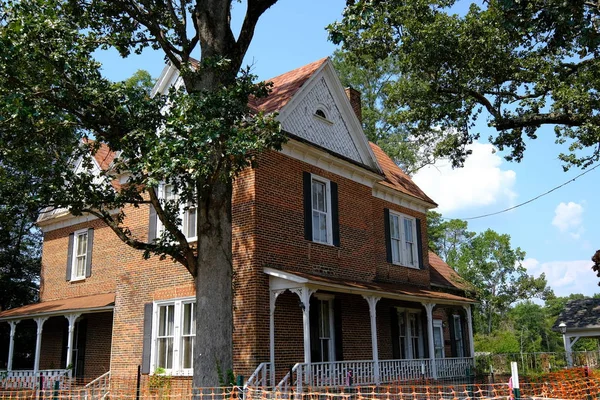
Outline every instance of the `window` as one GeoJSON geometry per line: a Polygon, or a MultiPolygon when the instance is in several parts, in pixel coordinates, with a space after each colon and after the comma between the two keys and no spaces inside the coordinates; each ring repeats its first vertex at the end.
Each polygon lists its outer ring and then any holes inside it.
{"type": "Polygon", "coordinates": [[[84,229],[73,232],[69,236],[66,275],[66,281],[76,281],[84,279],[91,276],[91,271],[92,267],[91,263],[92,259],[92,254],[94,230],[90,228],[91,229],[84,229]]]}
{"type": "Polygon", "coordinates": [[[434,342],[435,358],[444,358],[444,350],[443,329],[443,325],[441,320],[433,320],[433,334],[434,342]]]}
{"type": "Polygon", "coordinates": [[[72,280],[83,279],[85,278],[86,268],[87,248],[88,234],[87,229],[85,230],[76,232],[74,238],[74,250],[72,272],[72,280]]]}
{"type": "Polygon", "coordinates": [[[332,240],[331,229],[331,206],[330,185],[329,181],[322,178],[313,177],[311,182],[312,188],[312,227],[313,233],[312,235],[313,241],[323,243],[331,244],[332,240]]]}
{"type": "Polygon", "coordinates": [[[315,115],[321,118],[326,119],[327,119],[327,117],[324,111],[320,109],[318,109],[315,111],[315,115]]]}
{"type": "Polygon", "coordinates": [[[391,252],[391,260],[394,264],[398,264],[415,268],[419,268],[418,255],[417,232],[417,219],[401,214],[398,214],[390,212],[389,217],[390,242],[391,252]]]}
{"type": "Polygon", "coordinates": [[[424,358],[424,345],[423,332],[421,320],[421,311],[414,309],[398,309],[399,342],[400,348],[400,356],[404,359],[409,359],[424,358]]]}
{"type": "Polygon", "coordinates": [[[464,349],[463,338],[461,319],[459,315],[453,315],[454,333],[454,337],[456,353],[456,357],[464,357],[465,355],[464,349]]]}
{"type": "Polygon", "coordinates": [[[318,361],[325,362],[332,361],[335,359],[335,355],[333,343],[333,303],[332,299],[318,299],[319,313],[318,321],[319,327],[319,356],[318,361]]]}
{"type": "MultiPolygon", "coordinates": [[[[179,214],[182,224],[181,228],[183,233],[189,241],[193,241],[197,240],[197,219],[196,214],[197,210],[195,206],[190,205],[186,207],[181,206],[179,214]]],[[[162,184],[159,186],[158,197],[166,201],[177,201],[177,196],[173,189],[173,185],[166,185],[162,184]]],[[[164,226],[158,217],[156,217],[156,221],[157,231],[159,236],[164,231],[164,226]]]]}
{"type": "Polygon", "coordinates": [[[193,352],[195,336],[195,305],[194,300],[190,298],[154,303],[154,318],[152,356],[152,362],[151,371],[161,368],[165,369],[167,374],[178,375],[191,375],[193,364],[193,352]]]}

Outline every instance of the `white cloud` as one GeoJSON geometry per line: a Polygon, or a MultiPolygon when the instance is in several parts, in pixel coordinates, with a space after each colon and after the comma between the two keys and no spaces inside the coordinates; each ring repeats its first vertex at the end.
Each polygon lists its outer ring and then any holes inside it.
{"type": "Polygon", "coordinates": [[[598,284],[600,280],[595,274],[591,268],[592,262],[588,260],[558,261],[554,261],[541,263],[537,260],[533,258],[527,258],[522,264],[528,271],[528,273],[537,277],[542,273],[545,273],[548,284],[554,291],[557,296],[567,296],[573,293],[581,293],[587,296],[591,296],[600,291],[598,284]]]}
{"type": "Polygon", "coordinates": [[[580,204],[573,202],[566,203],[562,202],[555,208],[555,215],[552,221],[552,225],[556,226],[561,231],[559,232],[567,233],[575,239],[579,239],[584,232],[584,229],[582,225],[583,221],[582,216],[585,208],[580,204]]]}
{"type": "Polygon", "coordinates": [[[469,147],[473,152],[467,159],[463,168],[452,169],[449,161],[445,160],[436,162],[434,166],[428,166],[418,171],[413,178],[417,185],[435,201],[439,204],[438,211],[442,213],[460,210],[469,210],[474,207],[487,206],[497,204],[512,204],[516,196],[514,189],[517,174],[512,170],[505,170],[501,169],[502,158],[494,153],[494,147],[490,144],[475,142],[469,147]]]}

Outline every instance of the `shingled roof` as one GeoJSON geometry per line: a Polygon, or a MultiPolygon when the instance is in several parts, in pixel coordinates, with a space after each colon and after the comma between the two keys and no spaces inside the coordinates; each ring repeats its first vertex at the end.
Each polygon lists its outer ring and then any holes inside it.
{"type": "Polygon", "coordinates": [[[323,58],[316,61],[267,80],[265,82],[273,82],[273,87],[271,93],[265,98],[250,100],[250,106],[255,109],[267,113],[273,112],[282,109],[309,78],[326,62],[328,58],[323,58]]]}
{"type": "Polygon", "coordinates": [[[589,298],[591,299],[570,300],[567,304],[557,319],[552,328],[553,330],[557,331],[559,330],[558,326],[563,322],[567,325],[567,330],[573,330],[591,328],[600,328],[600,299],[589,298]]]}
{"type": "Polygon", "coordinates": [[[377,145],[371,142],[370,145],[384,174],[386,179],[379,182],[381,184],[436,206],[438,205],[420,189],[404,171],[377,145]]]}
{"type": "Polygon", "coordinates": [[[469,290],[469,284],[464,279],[459,276],[457,272],[439,257],[438,255],[431,251],[429,251],[429,261],[430,269],[431,285],[445,288],[463,290],[469,290]]]}

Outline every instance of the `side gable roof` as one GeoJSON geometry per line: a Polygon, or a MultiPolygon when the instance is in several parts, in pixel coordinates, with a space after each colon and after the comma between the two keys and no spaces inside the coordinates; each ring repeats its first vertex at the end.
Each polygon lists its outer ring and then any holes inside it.
{"type": "Polygon", "coordinates": [[[271,92],[268,97],[259,99],[252,99],[249,104],[258,111],[269,113],[279,110],[284,107],[313,74],[317,70],[327,61],[327,58],[323,58],[314,62],[267,80],[273,83],[273,87],[271,92]]]}
{"type": "Polygon", "coordinates": [[[371,142],[370,145],[385,176],[385,180],[379,182],[380,184],[408,195],[416,198],[432,205],[437,206],[437,204],[419,188],[405,172],[377,145],[371,142]]]}
{"type": "Polygon", "coordinates": [[[430,269],[430,277],[431,285],[453,289],[465,290],[469,289],[469,285],[460,277],[456,271],[455,271],[435,253],[431,249],[428,253],[430,269]]]}

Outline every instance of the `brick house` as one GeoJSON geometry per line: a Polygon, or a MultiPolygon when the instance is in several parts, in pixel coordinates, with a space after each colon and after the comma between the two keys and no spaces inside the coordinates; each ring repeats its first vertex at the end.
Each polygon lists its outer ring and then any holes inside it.
{"type": "MultiPolygon", "coordinates": [[[[444,378],[463,376],[473,362],[471,304],[460,278],[438,256],[428,251],[426,212],[437,205],[410,180],[379,147],[367,141],[360,124],[360,94],[351,89],[344,90],[329,59],[323,59],[272,79],[274,88],[270,96],[251,105],[266,112],[276,111],[289,140],[282,150],[261,154],[256,169],[247,169],[235,180],[233,197],[234,331],[234,372],[250,378],[250,384],[292,384],[294,373],[313,385],[347,384],[349,373],[355,383],[379,383],[419,377],[444,378]]],[[[136,377],[138,365],[145,375],[163,367],[170,375],[191,376],[195,296],[193,279],[183,266],[154,257],[144,261],[141,254],[121,242],[101,221],[89,216],[73,216],[63,209],[44,213],[38,222],[44,234],[40,296],[40,303],[0,312],[0,322],[8,322],[11,341],[0,345],[8,347],[4,382],[33,382],[33,376],[45,375],[49,381],[69,372],[86,382],[109,372],[112,379],[136,377]],[[37,342],[33,360],[28,366],[17,357],[13,337],[19,329],[30,329],[37,342]]],[[[125,224],[140,237],[152,238],[161,229],[151,209],[127,208],[125,224]]],[[[167,65],[154,90],[163,91],[178,81],[178,71],[167,65]]],[[[97,170],[109,167],[115,155],[104,147],[93,157],[97,170]]],[[[182,217],[187,237],[196,236],[192,209],[182,217]]],[[[159,194],[167,195],[168,188],[159,187],[159,194]]]]}

